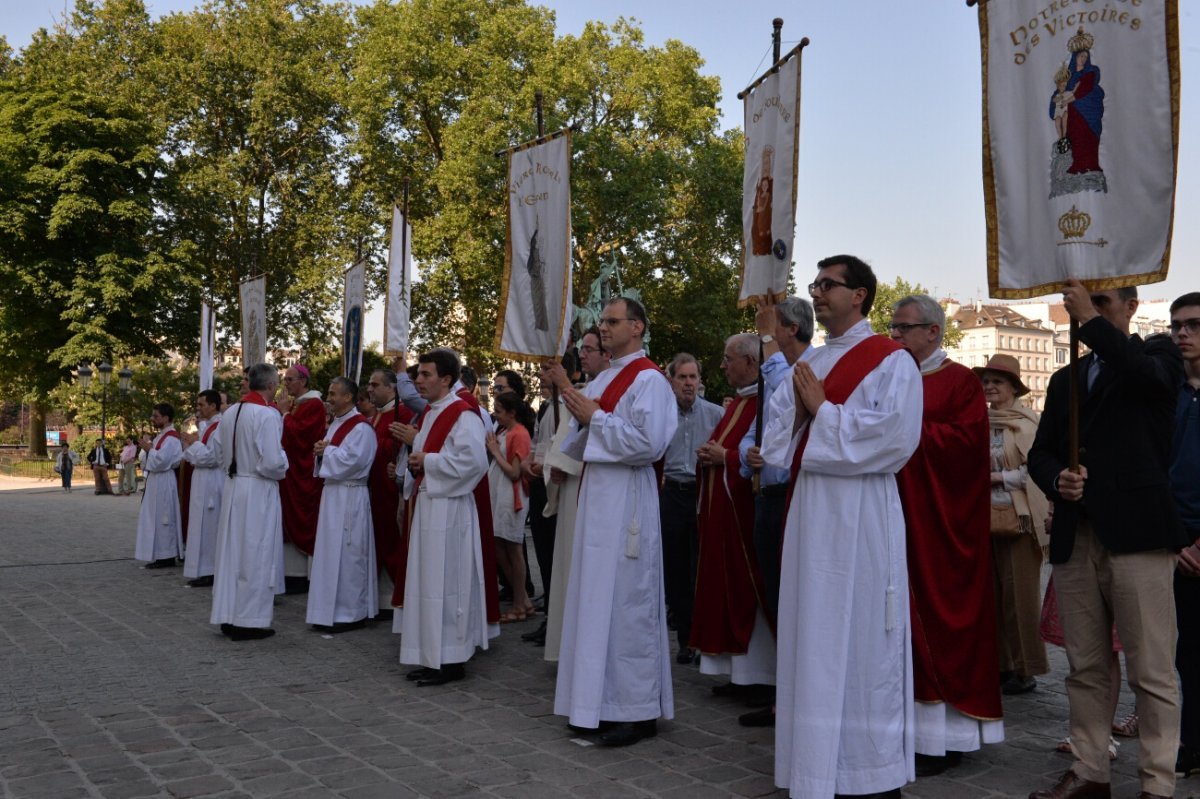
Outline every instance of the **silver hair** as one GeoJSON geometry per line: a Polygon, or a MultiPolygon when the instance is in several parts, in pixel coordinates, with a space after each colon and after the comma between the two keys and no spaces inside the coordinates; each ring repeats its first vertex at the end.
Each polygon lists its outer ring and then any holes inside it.
{"type": "Polygon", "coordinates": [[[397,382],[396,372],[389,368],[380,368],[372,371],[372,376],[378,374],[382,376],[383,383],[389,387],[395,389],[397,382]]]}
{"type": "Polygon", "coordinates": [[[678,368],[686,364],[691,363],[695,364],[699,375],[701,371],[701,367],[697,359],[691,354],[684,352],[679,352],[668,365],[667,371],[669,376],[673,378],[676,374],[678,368]]]}
{"type": "Polygon", "coordinates": [[[736,355],[749,357],[753,362],[758,363],[759,357],[759,347],[760,343],[759,338],[756,334],[748,333],[741,333],[730,336],[726,341],[726,347],[732,350],[736,355]]]}
{"type": "Polygon", "coordinates": [[[814,311],[810,302],[798,296],[793,295],[787,297],[776,305],[778,315],[783,325],[787,326],[794,325],[798,327],[796,335],[797,340],[806,344],[811,343],[814,332],[814,311]]]}
{"type": "Polygon", "coordinates": [[[249,390],[259,391],[277,387],[279,379],[277,369],[272,365],[264,363],[258,363],[250,367],[247,374],[249,390]]]}
{"type": "Polygon", "coordinates": [[[927,324],[936,324],[939,329],[937,345],[941,346],[946,326],[946,319],[945,312],[941,305],[929,295],[910,295],[903,298],[896,303],[893,308],[893,315],[902,308],[911,305],[916,305],[920,313],[921,322],[927,324]]]}

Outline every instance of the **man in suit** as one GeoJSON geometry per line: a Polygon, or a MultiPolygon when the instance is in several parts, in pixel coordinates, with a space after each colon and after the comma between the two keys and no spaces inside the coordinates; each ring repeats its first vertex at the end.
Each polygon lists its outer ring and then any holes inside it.
{"type": "Polygon", "coordinates": [[[1184,376],[1180,349],[1165,335],[1143,340],[1128,331],[1138,304],[1136,288],[1090,292],[1074,279],[1064,288],[1064,307],[1079,326],[1079,339],[1093,351],[1077,365],[1080,389],[1078,473],[1069,468],[1069,365],[1051,377],[1045,408],[1028,461],[1030,475],[1055,505],[1050,552],[1070,668],[1066,684],[1070,706],[1070,734],[1077,760],[1055,786],[1032,793],[1029,799],[1078,799],[1110,796],[1108,742],[1111,719],[1110,676],[1111,629],[1114,623],[1125,650],[1129,683],[1135,694],[1141,726],[1139,764],[1142,799],[1173,796],[1179,733],[1179,696],[1173,664],[1176,634],[1173,582],[1177,551],[1189,543],[1173,503],[1167,477],[1177,395],[1184,376]]]}

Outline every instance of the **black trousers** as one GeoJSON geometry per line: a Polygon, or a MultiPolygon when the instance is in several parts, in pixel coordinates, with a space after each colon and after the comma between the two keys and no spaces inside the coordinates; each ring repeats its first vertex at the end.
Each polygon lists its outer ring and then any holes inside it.
{"type": "Polygon", "coordinates": [[[680,648],[687,648],[689,639],[696,578],[698,547],[697,506],[698,489],[695,483],[684,485],[667,480],[660,494],[660,514],[662,537],[664,583],[666,604],[674,619],[680,648]]]}
{"type": "Polygon", "coordinates": [[[764,583],[765,600],[769,616],[774,619],[777,615],[780,584],[780,562],[781,546],[787,506],[787,484],[776,486],[764,486],[755,503],[755,524],[753,538],[755,549],[764,583]]]}
{"type": "Polygon", "coordinates": [[[1176,572],[1174,586],[1178,634],[1176,664],[1180,679],[1181,709],[1180,741],[1182,746],[1194,750],[1200,748],[1200,578],[1185,576],[1176,572]]]}
{"type": "Polygon", "coordinates": [[[540,575],[543,595],[548,598],[552,576],[552,564],[556,531],[557,515],[546,519],[542,514],[547,502],[547,494],[545,484],[541,479],[531,479],[529,485],[529,515],[532,537],[540,575]]]}

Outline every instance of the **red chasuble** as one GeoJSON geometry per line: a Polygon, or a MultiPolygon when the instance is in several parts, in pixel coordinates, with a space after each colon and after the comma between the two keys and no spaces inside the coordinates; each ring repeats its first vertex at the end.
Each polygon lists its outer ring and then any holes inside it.
{"type": "Polygon", "coordinates": [[[726,449],[724,468],[699,468],[698,562],[690,646],[708,655],[744,655],[747,651],[758,607],[764,607],[761,574],[753,546],[754,500],[751,482],[740,475],[738,445],[755,419],[758,396],[738,396],[729,406],[709,439],[726,449]]]}
{"type": "Polygon", "coordinates": [[[990,547],[990,434],[987,410],[979,378],[963,366],[946,360],[937,370],[923,376],[924,412],[920,446],[897,477],[906,522],[913,650],[915,699],[920,702],[946,702],[967,717],[991,721],[1002,717],[990,547]]]}
{"type": "Polygon", "coordinates": [[[403,583],[406,564],[406,552],[400,553],[401,531],[397,515],[400,502],[400,489],[394,478],[387,476],[387,465],[395,462],[402,444],[389,432],[389,427],[393,422],[409,423],[414,415],[411,410],[397,402],[392,409],[378,413],[371,422],[376,436],[377,446],[376,454],[368,480],[378,569],[387,571],[394,584],[403,583]]]}
{"type": "Polygon", "coordinates": [[[279,483],[283,525],[284,540],[292,543],[305,554],[312,555],[315,543],[318,512],[323,481],[314,475],[314,444],[323,438],[326,428],[326,410],[323,402],[315,397],[295,404],[292,411],[283,417],[282,446],[288,458],[288,469],[284,479],[279,483]]]}

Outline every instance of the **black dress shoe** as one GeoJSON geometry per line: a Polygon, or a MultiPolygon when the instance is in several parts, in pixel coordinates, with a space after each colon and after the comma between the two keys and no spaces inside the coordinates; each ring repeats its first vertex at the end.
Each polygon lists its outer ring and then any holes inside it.
{"type": "Polygon", "coordinates": [[[765,708],[741,715],[738,719],[738,723],[742,726],[749,727],[775,727],[775,712],[773,707],[765,707],[765,708]]]}
{"type": "Polygon", "coordinates": [[[392,621],[394,618],[394,608],[385,608],[379,610],[379,612],[374,616],[372,620],[377,622],[386,621],[392,621]]]}
{"type": "Polygon", "coordinates": [[[608,729],[600,734],[599,741],[603,746],[618,747],[631,745],[645,738],[655,737],[657,730],[656,719],[637,722],[616,722],[608,729]]]}
{"type": "Polygon", "coordinates": [[[723,684],[716,685],[711,687],[711,692],[714,696],[721,697],[739,697],[747,692],[750,686],[741,685],[735,684],[730,681],[723,684]]]}
{"type": "Polygon", "coordinates": [[[681,648],[677,654],[675,659],[678,664],[691,664],[695,658],[695,652],[689,648],[681,648]]]}
{"type": "Polygon", "coordinates": [[[600,734],[612,728],[613,722],[600,721],[598,727],[592,728],[580,726],[568,723],[568,729],[575,734],[587,736],[600,734]]]}
{"type": "Polygon", "coordinates": [[[155,560],[147,564],[144,568],[149,569],[171,568],[176,566],[176,558],[172,557],[170,558],[164,558],[155,560]]]}
{"type": "Polygon", "coordinates": [[[296,594],[307,594],[309,590],[309,579],[306,577],[290,576],[285,576],[285,594],[291,595],[296,594]]]}
{"type": "Polygon", "coordinates": [[[228,634],[231,639],[235,641],[254,640],[259,640],[271,637],[275,635],[275,631],[270,628],[265,628],[245,627],[230,625],[231,630],[228,634]]]}
{"type": "Polygon", "coordinates": [[[329,629],[330,633],[337,634],[347,632],[363,628],[365,625],[365,619],[361,619],[351,622],[346,622],[334,623],[329,629]]]}
{"type": "Polygon", "coordinates": [[[917,777],[929,777],[938,775],[959,765],[962,759],[962,752],[952,751],[947,751],[944,756],[933,756],[916,753],[915,772],[917,777]]]}
{"type": "Polygon", "coordinates": [[[522,634],[521,639],[527,642],[534,642],[540,638],[544,641],[545,636],[548,624],[547,620],[543,620],[541,624],[536,630],[522,634]]]}
{"type": "Polygon", "coordinates": [[[860,795],[855,795],[835,794],[835,799],[901,799],[901,792],[900,787],[886,791],[860,795]]]}
{"type": "Polygon", "coordinates": [[[1030,692],[1035,690],[1037,686],[1037,680],[1033,677],[1021,677],[1015,674],[1011,679],[1004,683],[1001,688],[1003,694],[1008,695],[1018,695],[1030,692]]]}
{"type": "Polygon", "coordinates": [[[427,687],[444,685],[451,682],[461,680],[465,678],[465,668],[463,663],[445,664],[441,669],[433,670],[433,673],[422,679],[417,680],[417,686],[422,687],[427,687]]]}
{"type": "Polygon", "coordinates": [[[1175,773],[1186,778],[1197,772],[1200,772],[1200,749],[1181,746],[1178,753],[1177,761],[1175,767],[1175,773]]]}
{"type": "Polygon", "coordinates": [[[191,587],[211,587],[214,583],[214,577],[211,575],[191,579],[186,584],[191,587]]]}
{"type": "Polygon", "coordinates": [[[424,679],[433,675],[438,670],[426,667],[420,667],[407,673],[405,678],[409,681],[416,681],[424,679]]]}
{"type": "Polygon", "coordinates": [[[235,629],[234,625],[226,623],[222,623],[220,626],[220,629],[223,635],[231,636],[234,629],[235,629]]]}
{"type": "Polygon", "coordinates": [[[776,693],[775,686],[756,684],[757,685],[747,686],[747,690],[743,695],[743,701],[745,706],[749,708],[756,708],[769,707],[774,705],[776,697],[776,693]]]}

